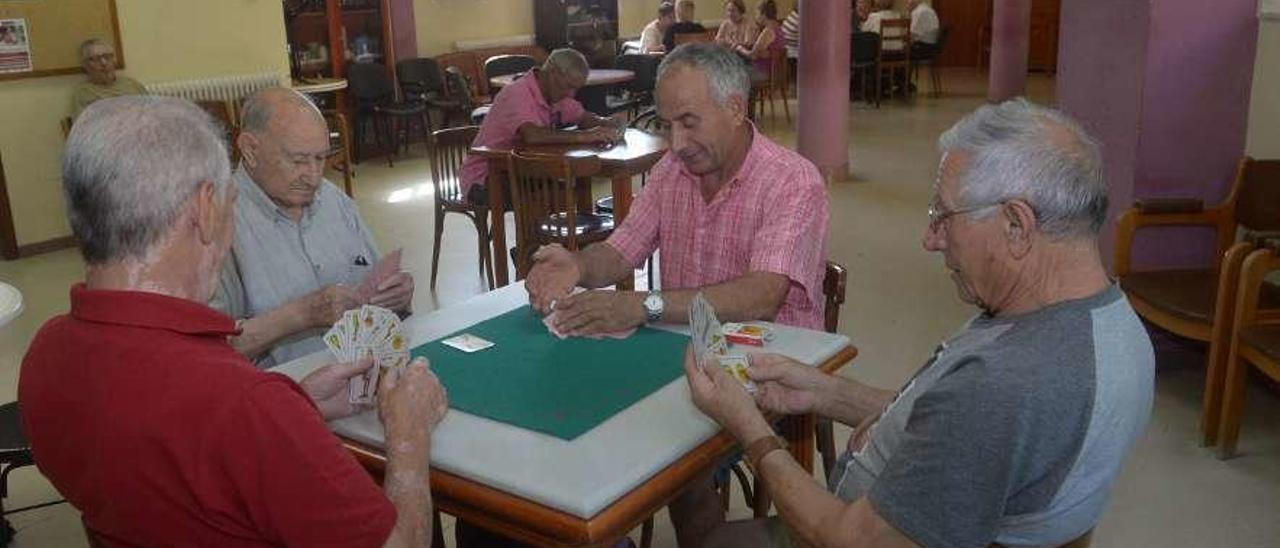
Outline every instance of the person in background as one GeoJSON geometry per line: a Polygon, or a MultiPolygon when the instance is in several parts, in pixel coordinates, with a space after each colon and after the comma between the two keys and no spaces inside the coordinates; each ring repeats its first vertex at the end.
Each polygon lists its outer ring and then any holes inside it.
{"type": "Polygon", "coordinates": [[[881,21],[888,19],[896,19],[900,17],[899,13],[893,9],[893,0],[873,0],[873,5],[876,10],[869,13],[861,25],[860,30],[867,32],[881,33],[880,25],[881,21]]]}
{"type": "Polygon", "coordinates": [[[135,80],[126,76],[117,74],[116,69],[116,52],[111,45],[97,38],[83,41],[79,49],[81,66],[88,80],[77,85],[72,93],[71,106],[71,118],[75,120],[86,107],[96,101],[111,97],[147,94],[144,86],[135,80]]]}
{"type": "Polygon", "coordinates": [[[641,34],[641,53],[647,54],[662,53],[667,51],[662,41],[665,31],[675,23],[675,6],[669,2],[662,2],[657,11],[658,17],[645,26],[641,34]]]}
{"type": "Polygon", "coordinates": [[[855,24],[860,30],[862,24],[867,20],[872,10],[872,0],[856,0],[854,10],[855,24]]]}
{"type": "MultiPolygon", "coordinates": [[[[542,67],[532,69],[501,90],[495,98],[489,113],[484,119],[472,145],[506,149],[514,148],[518,144],[581,144],[604,143],[618,140],[624,128],[619,121],[596,115],[586,110],[573,96],[585,84],[589,70],[585,57],[574,49],[562,48],[551,52],[542,67]],[[577,125],[577,130],[560,129],[567,125],[577,125]]],[[[488,204],[487,183],[489,161],[484,156],[468,153],[460,169],[461,189],[471,203],[488,204]]]]}
{"type": "Polygon", "coordinates": [[[747,12],[743,0],[727,0],[724,4],[725,18],[722,22],[715,37],[715,42],[726,48],[734,49],[740,47],[751,47],[755,37],[754,23],[747,16],[747,12]]]}
{"type": "Polygon", "coordinates": [[[675,5],[676,15],[676,22],[670,27],[666,31],[663,38],[663,44],[666,51],[671,52],[676,48],[675,39],[675,34],[698,33],[706,33],[706,28],[702,25],[694,20],[696,4],[692,0],[677,0],[675,5]]]}
{"type": "Polygon", "coordinates": [[[783,22],[781,26],[781,30],[785,45],[787,57],[791,61],[793,65],[798,58],[799,53],[800,33],[800,25],[799,2],[783,22]]]}
{"type": "Polygon", "coordinates": [[[911,19],[910,31],[912,36],[912,59],[922,59],[931,57],[937,54],[937,44],[939,36],[940,26],[938,15],[927,0],[908,0],[907,4],[911,19]]]}
{"type": "Polygon", "coordinates": [[[752,80],[758,82],[767,81],[771,75],[771,63],[773,58],[785,55],[785,39],[781,30],[781,26],[777,18],[777,8],[774,0],[763,0],[758,7],[754,22],[755,26],[753,32],[757,38],[752,44],[734,46],[734,51],[741,55],[752,63],[752,80]]]}
{"type": "Polygon", "coordinates": [[[232,242],[238,186],[233,183],[223,129],[197,106],[177,98],[119,96],[89,105],[69,134],[64,151],[62,179],[69,223],[86,264],[84,281],[70,288],[70,311],[43,324],[22,362],[18,383],[22,425],[40,471],[79,512],[91,546],[359,546],[422,547],[432,542],[432,501],[428,483],[431,433],[448,411],[444,389],[423,360],[414,362],[405,373],[385,372],[378,390],[378,417],[386,433],[388,464],[381,489],[324,423],[362,410],[348,401],[349,380],[374,365],[371,360],[323,365],[297,383],[284,375],[259,371],[227,342],[237,332],[234,320],[206,306],[232,242]]]}

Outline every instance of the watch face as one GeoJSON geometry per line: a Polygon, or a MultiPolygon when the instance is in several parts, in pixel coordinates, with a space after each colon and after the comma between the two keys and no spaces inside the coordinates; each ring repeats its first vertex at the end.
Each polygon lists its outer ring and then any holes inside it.
{"type": "Polygon", "coordinates": [[[649,294],[644,300],[643,304],[647,310],[652,310],[659,309],[662,304],[662,300],[658,295],[654,294],[649,294]]]}

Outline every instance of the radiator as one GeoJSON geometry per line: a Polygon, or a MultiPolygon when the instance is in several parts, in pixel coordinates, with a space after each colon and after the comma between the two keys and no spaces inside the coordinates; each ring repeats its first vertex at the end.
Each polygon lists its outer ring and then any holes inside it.
{"type": "Polygon", "coordinates": [[[254,73],[145,84],[147,91],[152,94],[177,97],[195,101],[236,101],[264,88],[289,85],[287,78],[284,74],[273,72],[254,73]]]}

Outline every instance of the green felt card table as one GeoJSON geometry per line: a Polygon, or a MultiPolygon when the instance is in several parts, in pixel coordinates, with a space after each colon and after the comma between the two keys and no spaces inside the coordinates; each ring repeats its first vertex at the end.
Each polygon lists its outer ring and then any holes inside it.
{"type": "MultiPolygon", "coordinates": [[[[556,340],[529,311],[523,283],[515,283],[448,308],[405,319],[404,330],[416,352],[430,355],[452,398],[450,411],[433,434],[431,485],[438,509],[500,533],[538,545],[557,546],[606,545],[623,536],[668,503],[690,481],[714,467],[737,448],[735,441],[693,406],[680,367],[687,327],[661,324],[653,332],[641,330],[633,341],[556,340]],[[457,332],[473,332],[492,339],[496,347],[467,356],[451,355],[434,343],[457,332]],[[615,367],[643,367],[647,360],[652,371],[612,373],[615,367]]],[[[775,338],[763,351],[781,353],[830,373],[851,362],[857,352],[846,336],[775,325],[775,338]]],[[[360,462],[379,480],[385,465],[383,430],[373,410],[329,424],[360,462]]],[[[781,430],[799,464],[812,471],[814,448],[812,416],[783,420],[781,430]]],[[[275,370],[298,379],[332,359],[324,351],[279,366],[275,370]]]]}

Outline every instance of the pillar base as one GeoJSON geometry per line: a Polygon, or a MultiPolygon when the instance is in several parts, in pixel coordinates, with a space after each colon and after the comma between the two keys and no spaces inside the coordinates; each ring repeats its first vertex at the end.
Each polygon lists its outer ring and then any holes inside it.
{"type": "Polygon", "coordinates": [[[825,182],[829,185],[835,183],[847,182],[851,180],[848,174],[848,162],[835,166],[818,166],[818,169],[825,182]]]}

